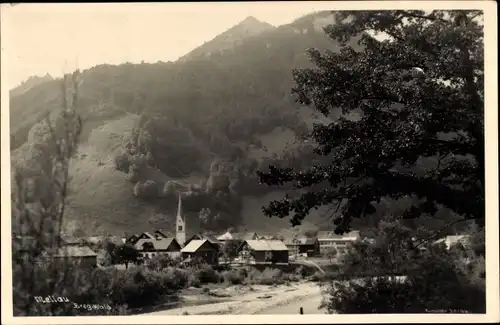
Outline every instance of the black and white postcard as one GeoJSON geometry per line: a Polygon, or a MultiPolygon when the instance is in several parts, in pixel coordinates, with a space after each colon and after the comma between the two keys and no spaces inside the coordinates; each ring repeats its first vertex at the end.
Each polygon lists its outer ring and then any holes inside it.
{"type": "Polygon", "coordinates": [[[2,324],[216,324],[414,322],[499,322],[497,31],[496,2],[482,1],[330,1],[254,2],[92,3],[22,3],[1,5],[2,235],[2,324]]]}

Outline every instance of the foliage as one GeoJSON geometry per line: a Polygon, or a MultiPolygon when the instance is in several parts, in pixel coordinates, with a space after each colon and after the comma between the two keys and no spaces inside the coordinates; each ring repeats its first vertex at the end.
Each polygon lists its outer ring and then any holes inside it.
{"type": "Polygon", "coordinates": [[[309,51],[310,56],[315,68],[294,71],[295,86],[293,90],[299,103],[314,106],[316,110],[328,117],[340,108],[344,114],[327,124],[316,124],[311,134],[315,144],[315,153],[323,158],[323,162],[301,170],[271,166],[268,172],[259,174],[261,181],[269,185],[292,184],[305,192],[297,199],[286,198],[273,202],[264,209],[265,214],[282,218],[292,214],[292,224],[299,224],[312,208],[324,205],[338,204],[333,214],[338,233],[349,230],[351,221],[375,212],[374,204],[385,197],[396,198],[415,195],[419,203],[412,203],[405,214],[408,219],[424,214],[434,216],[438,208],[446,207],[466,219],[474,219],[481,224],[484,220],[484,136],[483,123],[484,89],[483,70],[484,54],[482,16],[481,11],[434,11],[430,13],[411,11],[390,11],[342,12],[336,13],[336,24],[324,29],[329,37],[344,44],[359,36],[362,50],[356,50],[349,46],[342,47],[340,53],[309,51]],[[377,39],[367,31],[389,35],[384,40],[377,39]]]}
{"type": "Polygon", "coordinates": [[[224,271],[222,274],[223,279],[225,283],[233,285],[243,284],[243,283],[245,279],[245,272],[242,270],[235,270],[233,269],[228,271],[224,271]]]}
{"type": "Polygon", "coordinates": [[[470,255],[465,259],[463,254],[452,250],[448,251],[445,246],[428,244],[424,246],[414,245],[408,233],[408,229],[397,222],[389,222],[381,221],[378,231],[380,234],[375,243],[361,242],[356,243],[344,258],[344,263],[334,279],[330,279],[327,285],[327,290],[329,294],[328,311],[338,313],[419,313],[427,311],[444,312],[453,312],[453,310],[464,310],[468,312],[484,312],[486,302],[484,277],[481,279],[481,262],[484,268],[484,259],[470,255]]]}
{"type": "Polygon", "coordinates": [[[285,277],[283,272],[279,269],[267,268],[262,271],[260,271],[254,268],[252,268],[247,272],[247,276],[245,280],[245,284],[255,284],[272,285],[281,284],[285,283],[285,277]]]}
{"type": "Polygon", "coordinates": [[[240,242],[236,241],[225,241],[220,250],[222,255],[226,260],[231,261],[238,256],[238,249],[241,244],[240,242]]]}
{"type": "Polygon", "coordinates": [[[194,271],[195,278],[197,278],[200,282],[201,284],[210,283],[219,283],[220,281],[220,276],[215,269],[211,266],[207,265],[204,265],[194,271]]]}
{"type": "Polygon", "coordinates": [[[136,308],[150,306],[162,301],[163,298],[174,297],[178,289],[171,284],[177,280],[170,277],[172,273],[164,272],[159,272],[151,270],[143,266],[137,266],[129,269],[123,272],[119,272],[116,281],[117,286],[111,289],[113,300],[123,302],[130,308],[136,308]]]}
{"type": "Polygon", "coordinates": [[[66,297],[73,302],[106,304],[110,302],[106,294],[93,279],[94,273],[84,266],[55,256],[62,246],[60,235],[67,205],[69,177],[69,165],[76,151],[82,127],[81,119],[77,112],[79,105],[79,94],[80,72],[76,71],[71,75],[65,75],[62,84],[62,93],[57,97],[62,98],[62,108],[53,123],[47,118],[44,130],[32,149],[33,159],[26,165],[14,169],[14,183],[12,189],[12,219],[14,233],[13,240],[13,295],[14,315],[73,315],[77,313],[119,313],[123,311],[122,306],[115,306],[114,310],[76,310],[71,303],[61,304],[55,303],[45,304],[37,302],[33,297],[55,295],[66,297]]]}
{"type": "Polygon", "coordinates": [[[140,255],[136,248],[131,244],[129,243],[125,243],[127,244],[120,245],[118,248],[118,261],[121,263],[125,263],[127,269],[129,263],[136,263],[140,260],[140,255]]]}
{"type": "Polygon", "coordinates": [[[166,269],[170,267],[178,267],[181,263],[182,259],[181,257],[175,258],[174,258],[167,254],[158,254],[154,256],[149,260],[148,259],[147,267],[154,270],[161,270],[166,269]]]}
{"type": "Polygon", "coordinates": [[[158,198],[159,194],[159,191],[158,186],[155,181],[149,180],[143,183],[139,182],[137,182],[134,188],[134,194],[136,197],[145,198],[158,198]]]}

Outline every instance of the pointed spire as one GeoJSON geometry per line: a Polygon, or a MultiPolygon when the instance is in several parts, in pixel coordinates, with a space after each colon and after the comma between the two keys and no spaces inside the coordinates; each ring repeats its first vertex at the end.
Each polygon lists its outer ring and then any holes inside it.
{"type": "Polygon", "coordinates": [[[178,207],[177,216],[182,216],[182,201],[181,194],[179,191],[178,203],[178,207]]]}

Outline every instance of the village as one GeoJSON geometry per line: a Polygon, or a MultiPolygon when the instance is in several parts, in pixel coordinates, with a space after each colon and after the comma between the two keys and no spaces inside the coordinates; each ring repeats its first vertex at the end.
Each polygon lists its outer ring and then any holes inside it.
{"type": "MultiPolygon", "coordinates": [[[[116,247],[126,245],[134,250],[138,258],[129,262],[136,263],[146,263],[153,258],[163,255],[182,261],[182,264],[188,266],[194,262],[215,266],[220,265],[238,266],[251,265],[258,267],[284,268],[302,265],[311,266],[320,270],[320,265],[336,264],[346,252],[351,244],[359,240],[374,242],[371,238],[362,237],[359,230],[354,230],[339,236],[332,231],[318,231],[313,235],[297,235],[286,237],[277,234],[227,231],[218,235],[212,233],[200,232],[196,226],[192,230],[182,212],[182,199],[179,195],[175,229],[175,235],[161,229],[157,229],[128,236],[95,236],[84,238],[77,238],[62,234],[59,239],[59,247],[50,258],[69,260],[82,266],[95,267],[102,266],[98,261],[99,253],[92,248],[101,247],[104,241],[110,242],[116,247]]],[[[436,240],[435,243],[444,243],[448,248],[459,242],[463,244],[467,243],[467,235],[453,235],[436,240]]],[[[29,250],[29,238],[21,238],[14,234],[14,243],[18,243],[19,250],[29,250]]]]}

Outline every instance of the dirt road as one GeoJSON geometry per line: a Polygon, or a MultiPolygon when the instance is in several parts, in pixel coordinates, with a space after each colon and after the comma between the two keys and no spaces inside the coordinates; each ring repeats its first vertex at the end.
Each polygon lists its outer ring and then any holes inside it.
{"type": "Polygon", "coordinates": [[[245,314],[299,314],[300,307],[304,307],[304,314],[311,314],[326,313],[318,308],[321,301],[321,294],[320,289],[316,283],[305,282],[286,286],[270,287],[272,286],[261,286],[257,287],[252,291],[244,293],[237,293],[231,297],[229,301],[218,303],[178,308],[144,314],[153,316],[164,315],[201,315],[228,314],[232,315],[245,314]]]}

